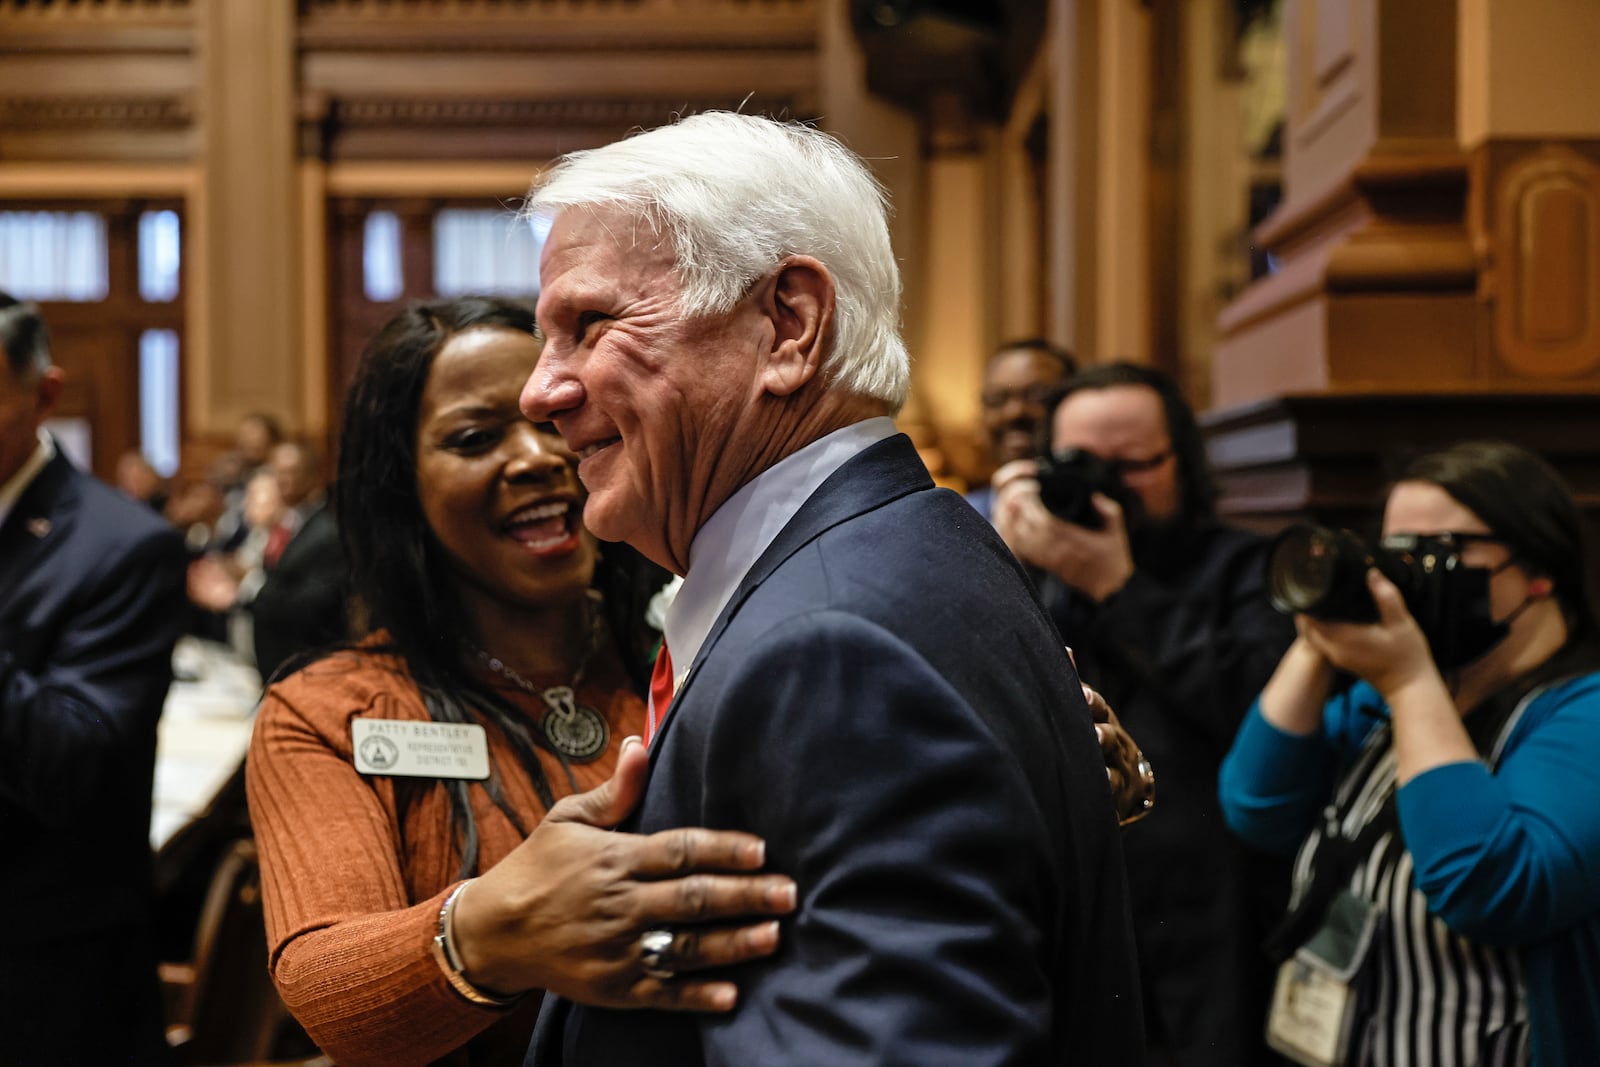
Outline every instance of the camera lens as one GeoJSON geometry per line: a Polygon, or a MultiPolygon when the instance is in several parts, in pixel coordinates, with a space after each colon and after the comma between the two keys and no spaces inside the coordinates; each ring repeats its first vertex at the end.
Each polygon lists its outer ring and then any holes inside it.
{"type": "Polygon", "coordinates": [[[1269,564],[1270,594],[1275,608],[1284,613],[1311,612],[1327,598],[1333,587],[1337,568],[1338,551],[1329,531],[1318,527],[1301,526],[1285,531],[1275,547],[1269,564]]]}

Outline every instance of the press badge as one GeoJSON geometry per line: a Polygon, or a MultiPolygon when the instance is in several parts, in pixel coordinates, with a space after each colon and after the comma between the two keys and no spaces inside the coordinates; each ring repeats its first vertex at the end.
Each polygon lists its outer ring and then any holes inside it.
{"type": "Polygon", "coordinates": [[[1292,959],[1282,964],[1275,989],[1268,1024],[1268,1044],[1275,1050],[1308,1067],[1332,1067],[1343,1062],[1350,1036],[1354,998],[1348,984],[1303,959],[1292,959]]]}
{"type": "Polygon", "coordinates": [[[482,725],[368,718],[355,718],[351,723],[355,768],[360,774],[448,779],[483,780],[489,777],[488,743],[485,729],[482,725]]]}

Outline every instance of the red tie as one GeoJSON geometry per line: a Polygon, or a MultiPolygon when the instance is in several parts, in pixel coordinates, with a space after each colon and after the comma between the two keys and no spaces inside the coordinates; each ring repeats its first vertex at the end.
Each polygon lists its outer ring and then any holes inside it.
{"type": "Polygon", "coordinates": [[[670,706],[674,689],[674,681],[671,657],[664,639],[655,662],[650,685],[650,694],[645,733],[645,744],[649,745],[665,717],[670,706]]]}
{"type": "Polygon", "coordinates": [[[275,567],[293,536],[293,530],[288,523],[282,521],[271,528],[263,552],[262,561],[264,566],[268,568],[275,567]]]}

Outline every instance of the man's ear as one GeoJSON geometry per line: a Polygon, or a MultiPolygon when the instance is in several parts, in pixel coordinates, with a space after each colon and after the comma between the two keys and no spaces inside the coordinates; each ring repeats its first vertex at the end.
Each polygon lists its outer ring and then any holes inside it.
{"type": "Polygon", "coordinates": [[[810,256],[797,255],[784,259],[772,277],[765,294],[764,309],[774,328],[774,337],[761,374],[763,388],[772,396],[787,396],[797,391],[815,376],[820,368],[834,315],[835,291],[831,274],[821,262],[810,256]]]}
{"type": "Polygon", "coordinates": [[[37,417],[41,424],[53,412],[61,394],[65,375],[61,367],[51,366],[42,372],[36,385],[37,409],[37,417]]]}

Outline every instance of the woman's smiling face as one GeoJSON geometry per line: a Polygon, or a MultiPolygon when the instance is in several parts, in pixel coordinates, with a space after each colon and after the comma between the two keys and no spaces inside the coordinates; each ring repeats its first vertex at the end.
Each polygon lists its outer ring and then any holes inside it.
{"type": "Polygon", "coordinates": [[[465,601],[481,619],[482,599],[539,607],[568,602],[585,595],[595,568],[595,543],[580,525],[581,494],[575,471],[575,459],[552,426],[531,424],[518,409],[518,397],[541,351],[536,338],[514,329],[488,325],[463,331],[447,341],[434,360],[420,401],[417,431],[417,487],[424,518],[458,578],[465,601]]]}

